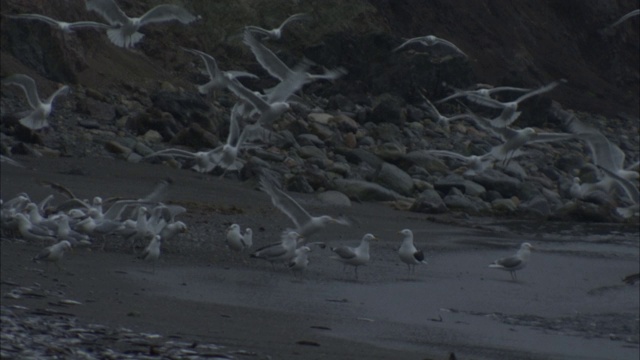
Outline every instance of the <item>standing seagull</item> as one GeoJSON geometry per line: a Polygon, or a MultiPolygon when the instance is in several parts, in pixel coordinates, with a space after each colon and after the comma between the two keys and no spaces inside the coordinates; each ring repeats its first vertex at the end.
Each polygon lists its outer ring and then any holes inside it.
{"type": "Polygon", "coordinates": [[[280,242],[273,243],[262,247],[253,252],[250,256],[252,258],[257,258],[269,261],[272,265],[276,262],[286,262],[293,258],[298,242],[303,239],[296,231],[288,231],[284,233],[280,242]]]}
{"type": "Polygon", "coordinates": [[[394,49],[393,48],[393,52],[397,51],[401,49],[410,44],[414,44],[415,43],[429,47],[434,46],[444,46],[452,50],[466,58],[468,56],[463,52],[456,46],[452,43],[446,40],[437,37],[433,35],[428,35],[426,36],[413,38],[406,41],[399,46],[394,49]]]}
{"type": "Polygon", "coordinates": [[[306,238],[319,231],[324,228],[327,224],[332,223],[343,225],[351,225],[346,219],[337,219],[328,215],[312,216],[298,203],[292,198],[274,184],[274,180],[264,175],[260,177],[260,183],[261,189],[267,193],[271,198],[273,205],[279,209],[293,221],[296,227],[296,232],[306,238]]]}
{"type": "Polygon", "coordinates": [[[294,253],[294,257],[290,260],[288,266],[291,271],[293,271],[294,275],[298,272],[304,271],[307,267],[309,263],[308,254],[312,250],[307,246],[302,246],[297,248],[294,253]]]}
{"type": "Polygon", "coordinates": [[[279,40],[282,35],[282,31],[285,26],[290,23],[296,21],[310,20],[311,16],[306,13],[298,13],[291,16],[284,21],[279,27],[269,30],[256,26],[246,26],[245,29],[253,33],[264,36],[265,39],[279,40]]]}
{"type": "Polygon", "coordinates": [[[367,233],[363,237],[359,246],[357,247],[342,246],[330,249],[337,255],[330,258],[341,262],[344,264],[354,266],[355,278],[358,279],[358,274],[357,270],[358,266],[365,265],[369,262],[370,258],[369,249],[369,241],[378,239],[374,235],[367,233]]]}
{"type": "Polygon", "coordinates": [[[38,130],[48,126],[47,118],[52,110],[52,103],[55,98],[61,94],[66,95],[69,91],[69,87],[65,85],[57,90],[48,98],[43,103],[40,99],[37,90],[35,82],[31,77],[23,74],[15,74],[5,78],[1,81],[3,85],[16,85],[22,88],[27,98],[28,103],[33,110],[24,117],[19,120],[22,125],[32,130],[38,130]]]}
{"type": "Polygon", "coordinates": [[[59,270],[61,269],[58,262],[61,260],[65,252],[71,250],[71,245],[69,241],[63,240],[58,243],[48,247],[42,250],[39,254],[32,258],[32,261],[36,262],[41,261],[53,262],[59,270]]]}
{"type": "Polygon", "coordinates": [[[12,19],[16,19],[37,20],[48,24],[52,26],[61,30],[66,33],[70,33],[75,31],[79,29],[89,28],[100,29],[109,29],[114,27],[107,24],[91,21],[81,21],[69,23],[70,22],[59,21],[40,14],[18,14],[16,15],[8,15],[6,16],[12,19]]]}
{"type": "Polygon", "coordinates": [[[185,24],[191,23],[198,18],[179,6],[165,4],[156,6],[138,18],[130,18],[123,12],[113,0],[86,0],[86,6],[87,10],[96,12],[108,21],[112,25],[117,26],[116,28],[108,29],[107,34],[109,38],[115,45],[127,48],[131,48],[145,36],[138,32],[139,28],[147,24],[175,20],[185,24]]]}
{"type": "Polygon", "coordinates": [[[530,256],[530,252],[533,248],[531,244],[524,242],[521,246],[517,253],[514,255],[509,257],[503,258],[497,260],[493,263],[488,266],[491,268],[495,268],[504,270],[509,271],[513,280],[517,281],[516,271],[521,269],[525,267],[528,261],[530,256]]]}
{"type": "Polygon", "coordinates": [[[404,235],[404,238],[401,246],[398,251],[400,258],[403,262],[407,264],[409,274],[413,271],[415,274],[415,265],[420,264],[427,264],[424,254],[422,250],[417,250],[413,242],[413,235],[412,231],[408,229],[404,229],[398,233],[404,235]]]}
{"type": "Polygon", "coordinates": [[[160,250],[162,238],[158,235],[154,235],[151,241],[140,256],[137,257],[146,261],[153,261],[153,273],[155,274],[156,263],[160,256],[161,250],[160,250]]]}
{"type": "Polygon", "coordinates": [[[240,226],[235,223],[228,227],[226,235],[226,241],[229,248],[237,252],[240,252],[245,250],[252,246],[252,230],[249,228],[247,228],[244,235],[241,232],[240,226]]]}

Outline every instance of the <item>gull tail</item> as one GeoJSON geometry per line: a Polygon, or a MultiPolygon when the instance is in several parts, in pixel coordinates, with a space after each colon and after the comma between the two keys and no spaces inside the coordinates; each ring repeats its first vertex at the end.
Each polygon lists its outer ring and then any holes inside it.
{"type": "Polygon", "coordinates": [[[39,119],[35,111],[33,112],[27,116],[19,120],[20,124],[32,130],[38,130],[46,127],[49,126],[49,125],[46,119],[39,119]]]}
{"type": "Polygon", "coordinates": [[[488,267],[491,268],[504,268],[503,266],[495,263],[490,264],[488,267]]]}

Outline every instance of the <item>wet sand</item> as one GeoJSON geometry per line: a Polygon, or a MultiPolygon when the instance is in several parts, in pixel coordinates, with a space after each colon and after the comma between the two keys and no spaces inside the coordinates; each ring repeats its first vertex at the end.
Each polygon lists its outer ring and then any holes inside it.
{"type": "Polygon", "coordinates": [[[2,198],[6,200],[23,191],[38,201],[53,191],[36,184],[43,178],[66,185],[80,197],[111,196],[138,198],[149,192],[156,181],[169,175],[176,183],[167,201],[184,205],[189,211],[180,217],[190,228],[187,234],[165,245],[155,275],[150,264],[137,260],[120,240],[110,239],[104,252],[96,249],[77,249],[64,259],[64,272],[28,261],[42,245],[2,238],[2,295],[16,287],[38,283],[48,296],[40,298],[2,299],[2,304],[47,309],[56,298],[73,299],[83,304],[63,308],[83,321],[193,341],[217,344],[237,358],[357,359],[447,359],[452,352],[460,359],[637,359],[640,354],[638,345],[639,285],[627,286],[619,280],[625,275],[638,271],[638,226],[607,224],[559,224],[445,217],[435,219],[426,215],[395,210],[384,204],[355,203],[349,208],[333,208],[319,202],[313,195],[292,194],[313,213],[343,214],[355,220],[352,227],[333,226],[312,238],[330,245],[357,244],[364,233],[371,232],[381,239],[371,245],[372,262],[359,270],[359,279],[355,281],[353,271],[330,259],[330,250],[314,248],[308,271],[298,278],[283,268],[228,252],[223,243],[225,229],[232,221],[254,229],[254,246],[273,242],[290,221],[272,206],[267,195],[254,189],[254,183],[228,180],[152,164],[131,164],[113,159],[19,158],[29,169],[2,166],[2,198]],[[396,233],[405,227],[414,230],[418,247],[424,248],[429,262],[410,276],[396,254],[402,238],[396,233]],[[511,281],[508,273],[486,267],[494,259],[514,253],[523,240],[535,246],[529,266],[518,272],[519,282],[511,281]]]}

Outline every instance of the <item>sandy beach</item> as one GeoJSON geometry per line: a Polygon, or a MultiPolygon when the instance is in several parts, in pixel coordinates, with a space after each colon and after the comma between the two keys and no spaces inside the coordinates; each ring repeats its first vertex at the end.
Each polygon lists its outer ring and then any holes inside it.
{"type": "MultiPolygon", "coordinates": [[[[368,231],[381,239],[371,244],[371,264],[360,269],[358,281],[350,267],[343,271],[342,265],[330,259],[330,249],[312,249],[309,268],[302,276],[295,276],[284,268],[229,251],[223,242],[226,227],[233,222],[254,229],[254,247],[271,242],[291,223],[250,180],[243,183],[159,165],[135,164],[110,159],[18,158],[27,168],[2,165],[2,197],[5,201],[24,191],[36,202],[54,191],[37,184],[44,179],[65,185],[83,199],[95,196],[137,198],[147,193],[159,179],[170,177],[175,181],[167,201],[187,207],[187,213],[179,216],[189,227],[189,232],[166,244],[154,274],[151,264],[137,259],[119,238],[108,239],[106,250],[78,248],[64,258],[62,271],[29,261],[43,246],[4,236],[1,243],[2,306],[18,314],[29,314],[38,309],[54,309],[85,324],[99,324],[154,335],[149,342],[158,345],[169,340],[216,345],[218,358],[255,359],[448,359],[452,352],[459,359],[637,359],[639,355],[639,285],[625,285],[620,278],[638,270],[638,231],[635,225],[539,222],[450,216],[437,218],[396,210],[384,204],[354,202],[351,207],[330,207],[311,195],[291,194],[313,214],[343,215],[353,219],[352,227],[332,226],[312,238],[330,245],[355,244],[368,231]],[[396,233],[405,227],[414,230],[417,246],[424,249],[429,263],[410,275],[396,253],[403,237],[396,233]],[[487,268],[493,260],[514,253],[524,240],[535,245],[529,266],[518,272],[518,282],[510,280],[509,273],[487,268]],[[42,296],[6,296],[19,287],[30,287],[42,296]],[[76,300],[79,304],[71,305],[61,300],[76,300]]],[[[154,357],[153,346],[129,343],[116,338],[103,340],[106,347],[154,357]]],[[[57,192],[53,203],[64,199],[57,192]]]]}

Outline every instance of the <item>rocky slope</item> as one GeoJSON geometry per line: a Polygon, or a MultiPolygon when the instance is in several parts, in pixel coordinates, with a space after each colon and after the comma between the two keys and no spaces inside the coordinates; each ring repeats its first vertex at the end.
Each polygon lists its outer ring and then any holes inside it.
{"type": "MultiPolygon", "coordinates": [[[[310,107],[297,107],[276,124],[282,136],[275,138],[274,146],[250,150],[243,156],[250,162],[239,175],[242,180],[251,176],[253,165],[268,162],[285,176],[289,189],[308,192],[332,188],[343,192],[353,199],[394,201],[397,206],[424,212],[458,211],[482,214],[511,214],[549,218],[614,220],[613,209],[622,204],[617,196],[607,194],[583,201],[571,201],[568,192],[572,177],[579,175],[583,181],[594,181],[585,145],[578,141],[531,146],[530,156],[518,160],[519,166],[464,177],[453,172],[460,164],[424,155],[423,149],[443,149],[479,155],[501,142],[464,121],[447,129],[441,127],[420,106],[419,90],[432,100],[449,94],[448,86],[465,88],[481,83],[535,88],[560,78],[568,81],[550,93],[525,101],[517,127],[533,126],[548,132],[565,131],[556,111],[549,112],[553,100],[599,130],[626,153],[628,164],[638,160],[639,43],[637,17],[611,30],[605,27],[638,5],[632,1],[401,1],[177,1],[203,18],[189,26],[168,22],[144,27],[145,39],[132,52],[113,46],[102,32],[89,30],[67,35],[35,21],[20,21],[2,17],[0,58],[1,76],[20,72],[34,77],[44,98],[62,83],[72,85],[73,93],[60,101],[50,120],[52,129],[33,135],[16,125],[14,113],[25,109],[26,101],[18,89],[2,86],[2,154],[47,154],[55,156],[114,156],[136,162],[156,149],[179,145],[196,150],[218,146],[227,137],[229,110],[236,99],[224,91],[211,98],[200,97],[193,84],[206,82],[201,61],[178,47],[197,48],[214,56],[222,69],[244,69],[262,77],[246,84],[257,90],[276,84],[259,66],[239,35],[244,24],[275,26],[290,14],[310,11],[315,21],[290,27],[281,41],[267,43],[290,66],[306,57],[318,65],[313,71],[342,66],[349,74],[333,82],[319,82],[306,86],[303,93],[310,107]],[[453,41],[470,57],[463,59],[391,51],[406,38],[431,34],[453,41]]],[[[67,21],[90,20],[102,21],[96,14],[86,12],[83,1],[1,1],[3,14],[39,13],[67,21]]],[[[141,14],[160,1],[117,1],[127,14],[141,14]]],[[[439,108],[444,113],[460,112],[460,106],[447,104],[439,108]]]]}

